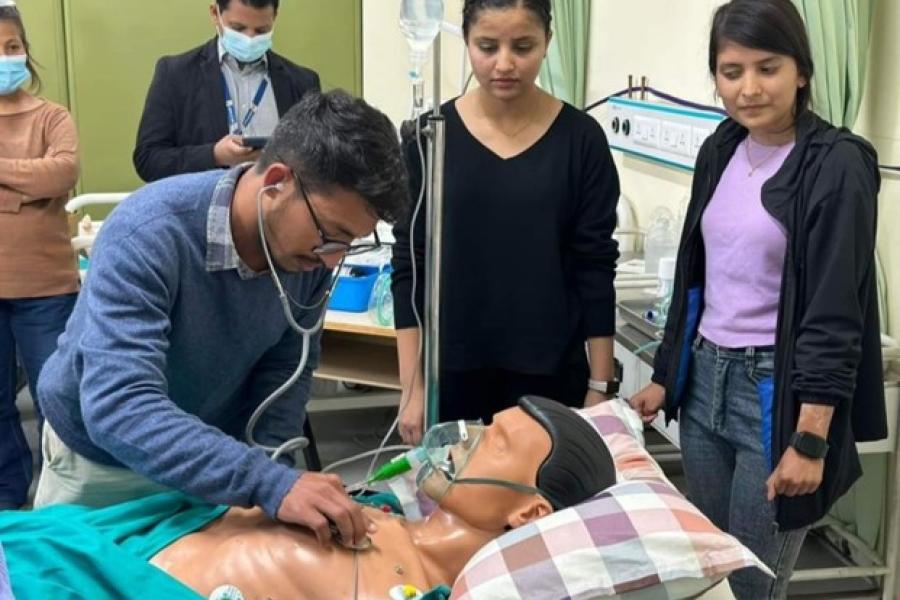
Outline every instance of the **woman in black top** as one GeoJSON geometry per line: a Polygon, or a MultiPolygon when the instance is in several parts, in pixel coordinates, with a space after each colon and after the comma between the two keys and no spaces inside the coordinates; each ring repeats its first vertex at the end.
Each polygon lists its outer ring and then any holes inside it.
{"type": "MultiPolygon", "coordinates": [[[[463,13],[463,30],[478,88],[442,106],[446,121],[446,145],[439,420],[489,418],[494,412],[513,406],[522,393],[544,395],[573,406],[596,403],[607,396],[588,388],[588,378],[601,383],[613,380],[614,270],[618,254],[612,235],[619,189],[618,178],[603,131],[594,119],[540,90],[535,84],[550,38],[550,0],[466,0],[463,13]]],[[[395,230],[393,289],[403,399],[399,430],[405,442],[416,443],[421,437],[424,409],[422,368],[418,358],[419,334],[411,300],[414,262],[417,276],[416,302],[420,317],[424,312],[424,243],[426,206],[418,211],[414,232],[415,262],[410,255],[410,221],[398,223],[395,230]]],[[[422,179],[419,150],[413,138],[406,146],[413,201],[419,198],[422,179]]]]}

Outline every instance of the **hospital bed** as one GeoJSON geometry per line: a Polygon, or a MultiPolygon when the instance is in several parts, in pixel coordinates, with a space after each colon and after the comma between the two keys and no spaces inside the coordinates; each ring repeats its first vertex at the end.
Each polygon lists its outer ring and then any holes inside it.
{"type": "MultiPolygon", "coordinates": [[[[526,598],[676,598],[699,597],[709,600],[734,599],[723,579],[735,569],[757,564],[757,559],[735,540],[715,527],[669,483],[642,444],[640,419],[621,401],[610,401],[581,412],[605,438],[616,464],[618,481],[614,486],[584,503],[557,512],[509,532],[482,548],[469,562],[453,586],[451,600],[520,600],[526,598]]],[[[38,511],[0,514],[0,540],[6,552],[14,592],[21,599],[40,598],[52,588],[55,596],[83,597],[87,589],[93,599],[128,597],[136,593],[149,597],[193,598],[146,561],[162,547],[219,517],[223,509],[172,492],[139,501],[94,511],[78,506],[58,506],[38,511]],[[188,523],[175,537],[170,530],[178,523],[188,523]]]]}

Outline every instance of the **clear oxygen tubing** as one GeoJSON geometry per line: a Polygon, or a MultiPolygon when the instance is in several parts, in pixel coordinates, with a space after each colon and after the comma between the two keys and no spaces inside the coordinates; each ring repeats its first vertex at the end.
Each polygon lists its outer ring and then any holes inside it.
{"type": "MultiPolygon", "coordinates": [[[[284,453],[297,448],[305,448],[309,441],[303,436],[294,437],[276,448],[261,445],[254,440],[253,433],[259,420],[272,403],[298,380],[307,364],[310,345],[310,338],[322,328],[326,314],[324,309],[316,324],[311,328],[304,328],[297,323],[290,309],[289,302],[302,309],[314,309],[326,303],[334,288],[336,276],[321,299],[310,306],[305,306],[290,298],[277,275],[266,240],[262,214],[262,196],[265,191],[276,186],[268,186],[260,191],[257,198],[257,222],[261,242],[272,279],[278,293],[286,319],[291,327],[302,336],[301,357],[296,370],[289,379],[265,399],[251,416],[245,430],[245,438],[250,445],[271,452],[273,461],[284,453]]],[[[412,384],[402,396],[396,418],[377,449],[331,463],[322,469],[323,473],[368,456],[372,456],[365,479],[349,487],[349,491],[363,488],[372,475],[380,455],[388,451],[405,451],[412,448],[406,445],[386,446],[387,441],[399,425],[399,417],[409,400],[409,395],[417,378],[421,376],[421,366],[424,347],[422,318],[415,303],[418,277],[415,255],[415,228],[418,214],[422,206],[426,189],[426,170],[425,155],[421,139],[422,132],[420,119],[416,119],[416,141],[421,167],[421,183],[418,196],[411,220],[409,239],[409,250],[412,261],[412,283],[410,300],[419,333],[417,355],[412,384]]],[[[339,274],[342,262],[335,269],[339,274]]]]}
{"type": "MultiPolygon", "coordinates": [[[[328,465],[322,469],[322,473],[330,472],[342,466],[373,456],[377,459],[380,454],[386,452],[406,452],[412,450],[413,446],[403,445],[395,445],[387,446],[381,445],[377,448],[366,451],[353,456],[338,460],[328,465]]],[[[345,491],[349,494],[365,490],[373,483],[373,475],[369,471],[362,480],[350,484],[345,487],[345,491]]]]}
{"type": "MultiPolygon", "coordinates": [[[[413,87],[413,118],[415,125],[415,139],[419,158],[420,170],[420,186],[415,205],[411,217],[409,236],[409,254],[411,262],[411,284],[410,301],[419,334],[417,351],[412,378],[409,386],[401,394],[397,416],[377,449],[370,453],[372,457],[364,481],[350,487],[355,488],[360,487],[371,478],[378,460],[385,448],[386,443],[398,426],[399,418],[410,399],[410,396],[418,378],[422,376],[422,363],[424,351],[424,325],[416,304],[416,293],[418,285],[418,278],[415,243],[415,231],[418,215],[426,195],[428,173],[424,149],[422,143],[422,134],[421,121],[415,109],[415,96],[422,93],[421,79],[415,72],[411,71],[410,76],[413,87]]],[[[325,468],[331,470],[338,463],[334,463],[325,468]]],[[[357,457],[352,457],[346,461],[356,460],[357,457]]]]}
{"type": "MultiPolygon", "coordinates": [[[[262,212],[262,196],[268,189],[278,189],[277,185],[263,187],[257,195],[257,223],[260,236],[260,241],[273,282],[277,290],[285,317],[291,328],[302,336],[301,356],[297,367],[291,377],[269,395],[254,411],[249,420],[245,429],[245,438],[252,447],[258,447],[271,454],[272,460],[277,460],[283,453],[299,448],[304,448],[309,444],[308,439],[303,436],[293,437],[275,448],[257,443],[253,436],[254,431],[259,420],[269,407],[292,386],[296,383],[304,370],[308,361],[311,337],[319,332],[323,327],[326,314],[324,307],[331,295],[337,280],[337,275],[332,274],[332,280],[320,299],[309,306],[302,305],[291,298],[284,288],[272,259],[265,233],[262,212]],[[314,310],[322,306],[321,314],[312,328],[304,328],[295,319],[290,307],[290,302],[304,310],[314,310]]],[[[343,258],[334,270],[338,275],[343,262],[343,258]]]]}
{"type": "MultiPolygon", "coordinates": [[[[428,186],[434,167],[434,152],[430,152],[431,167],[426,163],[424,151],[421,140],[422,131],[417,106],[424,110],[424,85],[421,77],[420,68],[413,68],[410,73],[413,90],[413,114],[416,130],[416,142],[420,161],[421,181],[419,193],[412,216],[409,237],[409,246],[412,270],[411,304],[419,333],[416,361],[411,382],[407,391],[402,394],[397,417],[382,441],[378,450],[374,452],[364,480],[368,481],[371,477],[383,448],[399,423],[399,417],[409,400],[411,392],[421,374],[424,352],[424,326],[416,305],[417,275],[415,251],[415,226],[418,214],[427,192],[431,192],[429,196],[430,201],[437,201],[430,206],[440,206],[442,202],[442,192],[438,190],[437,198],[431,198],[435,185],[428,186]]],[[[429,148],[433,149],[439,143],[439,172],[436,177],[442,189],[443,171],[443,119],[440,113],[440,33],[437,32],[433,41],[432,59],[433,65],[433,113],[429,121],[429,148]]],[[[425,381],[423,432],[429,423],[436,419],[436,392],[430,395],[429,388],[437,386],[437,372],[430,375],[426,372],[425,381]],[[433,416],[429,417],[429,398],[433,399],[433,416]]],[[[436,362],[437,334],[436,327],[432,340],[429,344],[430,349],[428,358],[436,362]]],[[[440,264],[438,255],[438,260],[429,272],[433,274],[440,264]]],[[[426,282],[426,289],[431,288],[432,295],[439,292],[426,282]]],[[[426,251],[426,261],[432,253],[429,247],[426,251]]],[[[421,62],[412,57],[414,65],[421,62]]],[[[429,308],[433,315],[436,308],[429,308]]],[[[436,241],[439,249],[440,240],[436,241]]]]}
{"type": "MultiPolygon", "coordinates": [[[[362,488],[371,477],[380,456],[384,451],[404,451],[412,448],[404,445],[386,447],[387,441],[399,425],[399,417],[410,398],[410,393],[421,374],[422,360],[424,352],[424,326],[415,301],[418,282],[418,277],[415,254],[415,229],[418,214],[425,198],[429,173],[421,140],[422,134],[421,121],[415,117],[416,143],[420,162],[421,182],[417,200],[411,218],[409,240],[412,274],[410,301],[419,334],[417,355],[411,384],[402,395],[398,410],[398,414],[378,448],[327,465],[322,472],[328,472],[340,466],[371,455],[372,459],[367,470],[365,479],[349,488],[362,488]]],[[[247,427],[246,436],[250,444],[257,445],[252,438],[252,431],[260,417],[277,398],[297,380],[302,372],[308,357],[310,336],[320,330],[324,322],[325,310],[315,328],[307,330],[296,323],[287,303],[288,297],[274,269],[265,239],[262,219],[261,198],[264,187],[257,199],[258,224],[265,254],[287,318],[293,329],[303,336],[303,347],[300,364],[290,379],[268,397],[252,415],[247,427]]],[[[303,436],[286,442],[274,450],[273,459],[293,448],[306,446],[309,442],[303,436]]],[[[421,76],[411,73],[414,95],[423,93],[421,76]]],[[[303,307],[291,299],[293,303],[302,308],[315,308],[327,300],[333,289],[336,277],[328,291],[319,302],[311,307],[303,307]]],[[[435,56],[439,56],[440,46],[435,39],[435,56]]],[[[439,115],[439,105],[435,104],[435,114],[439,115]]],[[[435,98],[439,100],[439,93],[436,88],[435,98]]],[[[440,75],[438,70],[435,79],[440,75]]]]}
{"type": "MultiPolygon", "coordinates": [[[[418,214],[422,206],[426,189],[426,170],[425,155],[421,140],[422,131],[420,118],[415,118],[415,137],[420,163],[421,184],[415,206],[411,216],[411,222],[409,236],[409,251],[411,260],[412,276],[410,302],[417,325],[419,335],[416,359],[411,383],[402,394],[398,410],[398,415],[377,449],[345,460],[349,462],[368,455],[373,456],[363,481],[353,485],[350,489],[362,489],[372,476],[381,453],[390,449],[398,449],[409,450],[410,446],[396,446],[385,448],[387,441],[398,426],[399,418],[410,399],[411,392],[422,373],[421,368],[424,349],[424,329],[421,316],[416,305],[416,294],[418,279],[415,252],[415,229],[418,214]]],[[[347,464],[343,461],[329,465],[323,471],[330,470],[339,464],[347,464]]]]}

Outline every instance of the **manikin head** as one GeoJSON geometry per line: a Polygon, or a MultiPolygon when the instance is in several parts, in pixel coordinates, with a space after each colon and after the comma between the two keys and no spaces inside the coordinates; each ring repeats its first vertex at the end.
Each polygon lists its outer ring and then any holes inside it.
{"type": "Polygon", "coordinates": [[[526,396],[519,400],[519,406],[496,414],[490,426],[450,423],[431,428],[422,443],[436,461],[426,464],[418,478],[422,491],[437,502],[444,512],[453,514],[474,527],[488,531],[515,528],[552,512],[580,503],[614,484],[616,480],[614,462],[604,441],[589,423],[571,409],[557,402],[540,397],[526,396]],[[454,445],[445,446],[455,435],[463,439],[454,445]]]}

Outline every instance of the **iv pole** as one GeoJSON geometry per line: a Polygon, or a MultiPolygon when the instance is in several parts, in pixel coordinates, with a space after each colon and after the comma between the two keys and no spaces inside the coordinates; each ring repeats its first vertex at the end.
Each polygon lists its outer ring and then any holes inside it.
{"type": "Polygon", "coordinates": [[[441,34],[439,30],[433,44],[433,109],[428,118],[427,134],[428,138],[426,204],[427,208],[426,245],[425,263],[426,267],[425,287],[426,311],[424,328],[426,333],[424,362],[425,418],[424,431],[437,422],[440,373],[440,308],[442,263],[443,213],[445,146],[445,118],[440,114],[441,98],[440,90],[441,62],[441,34]]]}

